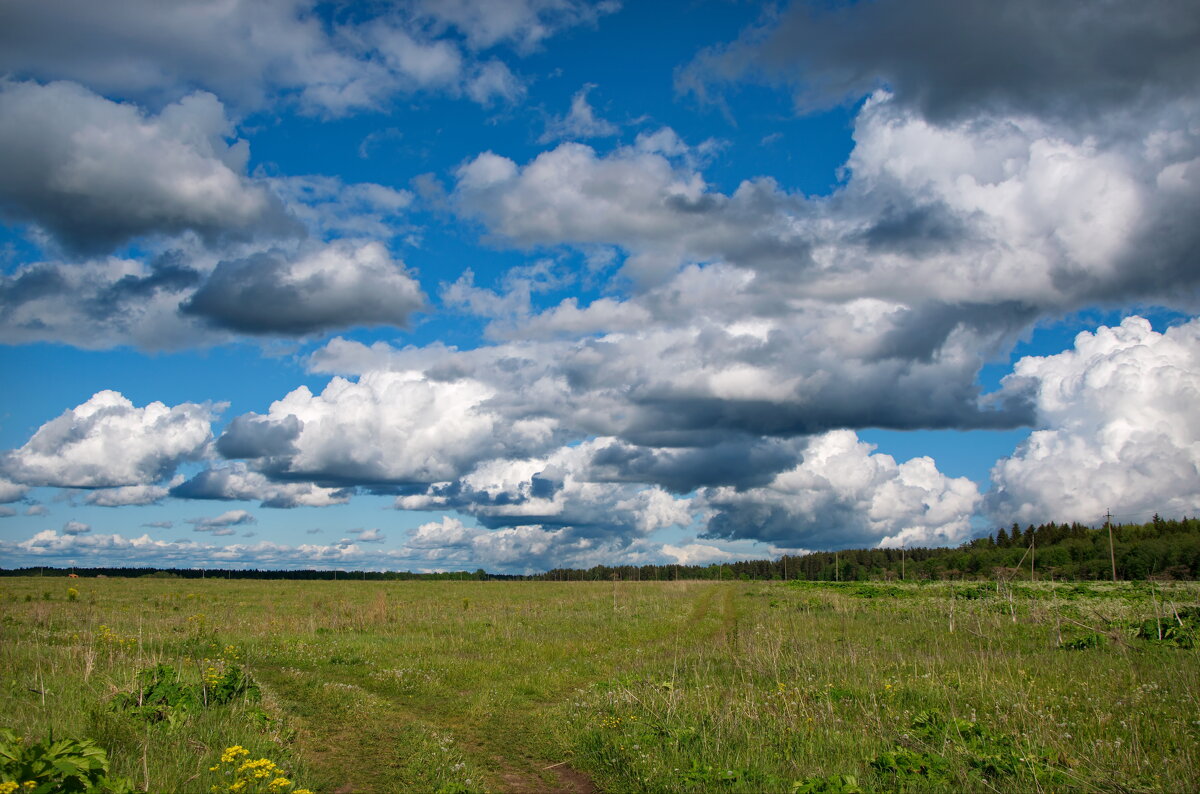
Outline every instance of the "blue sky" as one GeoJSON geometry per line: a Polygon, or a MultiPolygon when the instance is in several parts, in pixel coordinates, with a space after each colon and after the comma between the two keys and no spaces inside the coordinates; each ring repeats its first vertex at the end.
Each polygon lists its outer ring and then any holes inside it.
{"type": "Polygon", "coordinates": [[[316,4],[302,0],[172,3],[8,2],[0,46],[0,360],[9,382],[0,406],[0,564],[531,570],[596,564],[705,562],[838,547],[957,544],[1001,524],[1194,514],[1200,504],[1200,334],[1196,223],[1200,194],[1200,34],[1187,1],[970,4],[931,0],[769,5],[714,0],[644,3],[514,0],[316,4]]]}

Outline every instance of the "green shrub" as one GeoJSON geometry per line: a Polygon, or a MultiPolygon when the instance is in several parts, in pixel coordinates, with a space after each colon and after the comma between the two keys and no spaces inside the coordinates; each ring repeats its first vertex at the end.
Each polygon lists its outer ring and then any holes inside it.
{"type": "Polygon", "coordinates": [[[90,794],[128,794],[135,791],[128,779],[108,776],[109,762],[105,751],[90,739],[54,739],[52,735],[47,739],[28,745],[11,730],[3,729],[0,733],[0,794],[48,794],[61,792],[68,794],[79,792],[90,794]]]}

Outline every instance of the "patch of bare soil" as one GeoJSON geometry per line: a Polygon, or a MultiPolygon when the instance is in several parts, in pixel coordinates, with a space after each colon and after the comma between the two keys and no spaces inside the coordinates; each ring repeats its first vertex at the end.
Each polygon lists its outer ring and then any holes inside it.
{"type": "MultiPolygon", "coordinates": [[[[599,794],[599,790],[587,774],[575,769],[564,761],[538,770],[521,771],[507,767],[498,775],[504,786],[503,790],[509,794],[599,794]]],[[[503,763],[503,759],[497,758],[496,761],[503,763]]]]}

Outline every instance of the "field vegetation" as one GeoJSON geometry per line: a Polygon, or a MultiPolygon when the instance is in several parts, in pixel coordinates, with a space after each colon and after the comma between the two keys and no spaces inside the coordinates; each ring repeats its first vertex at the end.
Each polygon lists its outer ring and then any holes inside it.
{"type": "Polygon", "coordinates": [[[1200,588],[1195,583],[631,581],[295,581],[11,577],[0,580],[0,671],[0,780],[17,785],[51,754],[66,765],[42,764],[37,791],[328,792],[371,791],[643,791],[654,792],[1189,791],[1200,778],[1200,588]],[[67,789],[64,768],[79,772],[67,789]]]}

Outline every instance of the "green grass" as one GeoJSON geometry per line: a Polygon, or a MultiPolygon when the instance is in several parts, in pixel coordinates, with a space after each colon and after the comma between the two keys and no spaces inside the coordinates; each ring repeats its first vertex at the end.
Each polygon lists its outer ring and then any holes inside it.
{"type": "Polygon", "coordinates": [[[595,788],[604,791],[1184,791],[1200,780],[1200,664],[1190,643],[1200,591],[1196,585],[1062,584],[912,583],[642,582],[354,582],[133,579],[70,580],[80,596],[68,602],[64,579],[5,578],[0,590],[0,725],[35,739],[50,734],[93,738],[110,754],[112,772],[147,790],[209,791],[222,749],[236,744],[278,763],[297,784],[321,791],[546,791],[595,788]],[[181,685],[200,686],[209,666],[234,665],[248,671],[263,693],[149,718],[117,706],[138,690],[138,673],[157,664],[171,665],[181,685]]]}

